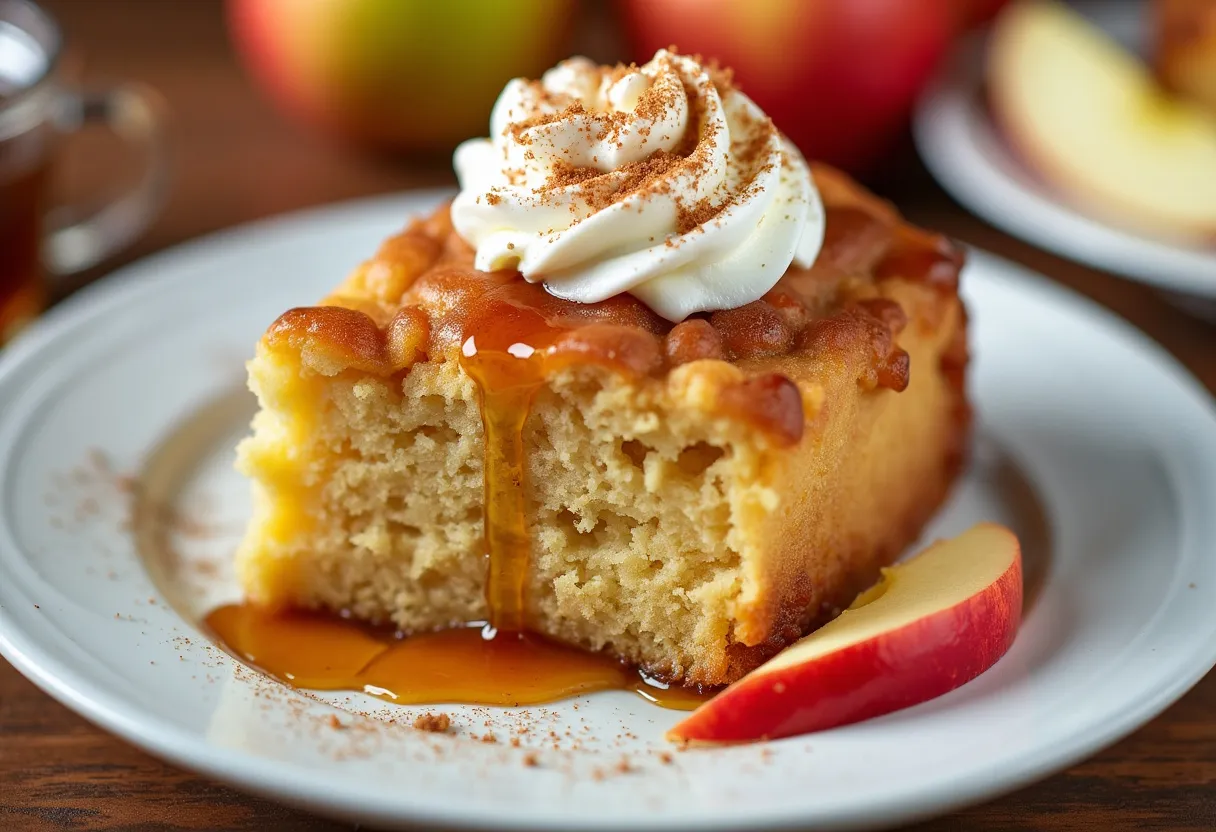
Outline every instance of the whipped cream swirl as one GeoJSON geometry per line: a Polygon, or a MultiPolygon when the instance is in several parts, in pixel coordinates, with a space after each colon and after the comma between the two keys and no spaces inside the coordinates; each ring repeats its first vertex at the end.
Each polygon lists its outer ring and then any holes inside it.
{"type": "Polygon", "coordinates": [[[540,81],[512,80],[500,96],[491,115],[491,138],[469,140],[456,149],[454,163],[462,190],[451,207],[455,230],[476,249],[476,268],[487,271],[512,268],[558,297],[589,304],[628,291],[664,318],[677,322],[695,312],[739,307],[763,297],[792,263],[809,268],[822,245],[825,214],[806,161],[753,102],[732,86],[726,74],[664,49],[643,67],[601,67],[583,58],[568,59],[546,73],[540,81]]]}

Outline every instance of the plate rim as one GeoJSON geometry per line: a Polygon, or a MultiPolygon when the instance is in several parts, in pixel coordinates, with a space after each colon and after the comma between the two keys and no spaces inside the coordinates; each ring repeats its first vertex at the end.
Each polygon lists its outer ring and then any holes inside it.
{"type": "MultiPolygon", "coordinates": [[[[362,796],[342,787],[301,791],[291,769],[215,745],[192,731],[134,715],[122,699],[64,661],[39,650],[37,637],[19,628],[9,613],[0,606],[0,654],[45,693],[97,725],[158,758],[242,790],[333,817],[353,818],[382,823],[427,823],[466,828],[564,828],[558,819],[530,820],[524,817],[503,817],[465,805],[459,815],[424,804],[405,806],[399,794],[392,803],[367,804],[362,796]]],[[[992,763],[946,789],[894,791],[867,807],[864,820],[855,811],[820,815],[819,822],[833,828],[872,828],[934,816],[1004,794],[1074,764],[1141,727],[1192,688],[1216,663],[1215,642],[1196,646],[1178,666],[1188,668],[1097,729],[1078,727],[1063,735],[1065,752],[1029,751],[1013,762],[992,763]]],[[[218,245],[237,247],[275,228],[295,234],[315,223],[327,224],[367,212],[377,214],[390,205],[399,206],[404,215],[451,192],[445,189],[400,193],[312,208],[237,226],[170,248],[125,267],[57,307],[0,356],[0,386],[44,346],[111,307],[172,283],[158,280],[158,270],[179,260],[191,260],[218,245]]],[[[1200,404],[1216,429],[1216,406],[1206,388],[1173,355],[1117,314],[1027,268],[994,254],[971,248],[972,263],[986,263],[995,280],[1027,284],[1079,315],[1084,315],[1151,359],[1156,371],[1165,374],[1200,404]]],[[[790,829],[806,825],[808,819],[790,811],[758,820],[766,829],[790,829]]],[[[585,818],[583,829],[609,829],[616,825],[585,818]]],[[[733,828],[734,822],[725,818],[721,823],[697,828],[733,828]]],[[[681,828],[678,820],[668,820],[653,828],[681,828]]],[[[175,266],[188,273],[186,263],[175,266]]]]}

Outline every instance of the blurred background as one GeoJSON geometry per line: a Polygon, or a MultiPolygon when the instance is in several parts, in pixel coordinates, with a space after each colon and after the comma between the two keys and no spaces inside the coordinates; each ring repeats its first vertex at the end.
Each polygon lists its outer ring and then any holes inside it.
{"type": "MultiPolygon", "coordinates": [[[[1074,135],[1091,123],[1116,145],[1120,128],[1142,140],[1136,124],[1109,126],[1110,113],[1088,112],[1036,142],[1035,115],[1017,111],[1025,99],[1050,119],[1052,96],[1024,84],[1001,84],[1001,78],[1020,77],[1016,61],[1058,42],[1088,57],[1073,67],[1046,62],[1047,75],[1118,77],[1120,70],[1051,21],[1015,25],[1013,7],[1040,4],[985,0],[469,0],[439,3],[408,0],[44,0],[43,5],[63,30],[65,44],[57,75],[70,88],[98,89],[133,82],[164,121],[163,135],[132,142],[131,130],[87,127],[47,149],[41,197],[0,183],[0,227],[22,238],[0,237],[0,247],[12,251],[57,227],[90,216],[117,193],[140,186],[150,163],[166,169],[155,184],[144,181],[143,202],[127,211],[126,226],[105,252],[59,251],[52,271],[65,272],[33,306],[56,298],[124,262],[200,234],[301,207],[401,189],[454,184],[449,155],[458,140],[487,133],[489,110],[506,79],[537,75],[563,56],[580,53],[602,62],[645,60],[669,43],[732,66],[740,84],[808,156],[841,166],[899,204],[913,220],[1006,252],[1035,266],[1046,262],[954,209],[917,157],[908,127],[918,100],[994,24],[1026,48],[1008,50],[1013,68],[993,78],[996,67],[976,64],[991,104],[1027,171],[1065,203],[1102,209],[1117,202],[1052,164],[1052,137],[1074,135]],[[34,211],[51,211],[41,232],[36,219],[14,220],[34,211]]],[[[1196,192],[1216,174],[1216,0],[1113,0],[1097,7],[1117,8],[1162,92],[1207,113],[1212,170],[1189,183],[1196,192]]],[[[1156,228],[1133,209],[1102,220],[1159,238],[1216,236],[1216,194],[1183,196],[1198,204],[1198,227],[1156,228]]],[[[1100,181],[1127,176],[1125,168],[1084,172],[1100,181]]],[[[25,279],[0,273],[0,295],[25,279]]],[[[0,181],[13,179],[5,166],[5,143],[0,138],[0,181]]],[[[1143,158],[1151,138],[1128,149],[1143,158]]],[[[0,84],[0,109],[14,91],[0,84]]]]}

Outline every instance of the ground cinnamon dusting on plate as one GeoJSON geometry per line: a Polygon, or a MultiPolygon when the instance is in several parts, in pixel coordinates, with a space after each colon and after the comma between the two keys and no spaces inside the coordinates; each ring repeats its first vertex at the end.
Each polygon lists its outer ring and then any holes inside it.
{"type": "Polygon", "coordinates": [[[448,731],[451,725],[450,717],[445,713],[439,713],[437,714],[429,712],[419,716],[412,722],[415,729],[431,733],[444,733],[448,731]]]}

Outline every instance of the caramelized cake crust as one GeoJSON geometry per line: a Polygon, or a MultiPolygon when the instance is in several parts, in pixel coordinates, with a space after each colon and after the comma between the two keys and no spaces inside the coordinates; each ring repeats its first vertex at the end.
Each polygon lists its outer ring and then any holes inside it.
{"type": "Polygon", "coordinates": [[[829,168],[815,166],[815,178],[827,208],[827,239],[813,268],[792,268],[763,299],[736,309],[697,315],[673,326],[627,294],[593,305],[562,301],[511,272],[475,271],[472,251],[452,230],[447,208],[393,236],[318,307],[292,309],[270,327],[250,364],[251,384],[264,406],[240,452],[240,466],[254,479],[256,515],[239,555],[241,576],[251,599],[267,605],[330,609],[415,632],[487,618],[482,536],[484,434],[478,389],[466,368],[470,337],[483,351],[523,343],[544,353],[540,384],[522,427],[526,466],[523,490],[530,556],[524,585],[528,627],[589,649],[603,649],[675,681],[728,684],[841,608],[911,541],[944,498],[965,454],[970,420],[963,387],[967,357],[964,313],[956,292],[961,256],[946,240],[903,224],[895,211],[829,168]]]}

